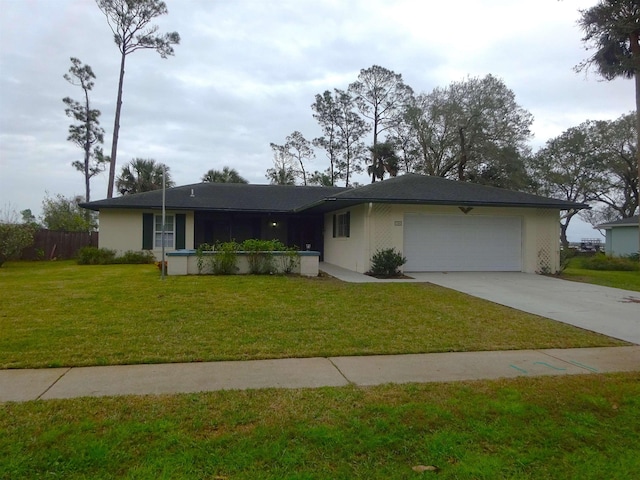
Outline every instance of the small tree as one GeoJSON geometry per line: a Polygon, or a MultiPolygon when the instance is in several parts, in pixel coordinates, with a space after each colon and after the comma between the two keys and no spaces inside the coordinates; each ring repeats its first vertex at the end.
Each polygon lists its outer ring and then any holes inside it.
{"type": "Polygon", "coordinates": [[[13,210],[7,207],[0,214],[0,267],[8,260],[18,258],[23,250],[33,244],[34,238],[34,234],[37,228],[36,224],[32,222],[26,223],[18,223],[17,216],[13,210]]]}
{"type": "Polygon", "coordinates": [[[104,155],[100,146],[104,139],[104,129],[99,126],[100,110],[92,109],[90,104],[89,93],[93,89],[95,76],[89,65],[82,65],[79,59],[71,57],[71,66],[68,74],[64,75],[65,80],[75,86],[80,86],[83,91],[83,101],[79,102],[68,97],[62,99],[66,106],[65,111],[66,115],[74,119],[79,123],[69,125],[69,135],[67,139],[82,148],[84,152],[83,161],[74,161],[71,165],[83,174],[85,181],[85,200],[90,202],[90,179],[104,170],[105,164],[108,160],[104,155]]]}
{"type": "Polygon", "coordinates": [[[18,224],[0,223],[0,267],[8,260],[17,258],[23,250],[33,244],[35,230],[32,224],[18,224]]]}
{"type": "Polygon", "coordinates": [[[31,210],[32,209],[27,209],[20,211],[23,223],[35,225],[33,226],[38,227],[38,223],[36,218],[33,214],[31,210]]]}
{"type": "MultiPolygon", "coordinates": [[[[300,178],[303,185],[307,185],[308,181],[308,177],[306,163],[313,159],[315,156],[311,143],[298,131],[294,131],[292,134],[286,137],[286,141],[284,145],[278,145],[272,142],[270,145],[273,150],[277,160],[287,164],[291,169],[295,177],[300,178]]],[[[267,176],[270,176],[269,171],[267,176]]]]}
{"type": "Polygon", "coordinates": [[[280,149],[275,149],[274,147],[273,168],[268,168],[265,176],[269,180],[271,184],[278,185],[295,185],[295,176],[293,168],[291,164],[291,159],[280,149]]]}
{"type": "Polygon", "coordinates": [[[81,196],[70,198],[65,197],[58,193],[53,199],[47,194],[42,203],[43,216],[42,217],[42,223],[44,227],[50,230],[73,232],[87,232],[96,230],[97,226],[97,222],[94,213],[86,210],[78,205],[83,201],[81,196]]]}

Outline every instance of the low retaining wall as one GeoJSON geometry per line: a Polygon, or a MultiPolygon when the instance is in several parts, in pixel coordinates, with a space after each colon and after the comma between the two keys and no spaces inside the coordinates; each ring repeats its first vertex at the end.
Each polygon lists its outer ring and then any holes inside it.
{"type": "MultiPolygon", "coordinates": [[[[195,250],[177,250],[166,253],[167,259],[167,275],[187,275],[208,274],[212,273],[209,263],[206,261],[202,273],[198,267],[198,256],[195,250]]],[[[296,264],[290,273],[304,276],[314,277],[319,275],[319,262],[320,252],[314,251],[299,251],[296,264]]],[[[249,261],[249,257],[254,252],[246,252],[240,251],[236,253],[236,265],[238,268],[237,274],[250,274],[249,261]]],[[[275,265],[280,266],[289,260],[290,252],[275,251],[267,253],[273,256],[275,265]]],[[[219,252],[211,251],[203,252],[204,258],[215,255],[219,252]]]]}

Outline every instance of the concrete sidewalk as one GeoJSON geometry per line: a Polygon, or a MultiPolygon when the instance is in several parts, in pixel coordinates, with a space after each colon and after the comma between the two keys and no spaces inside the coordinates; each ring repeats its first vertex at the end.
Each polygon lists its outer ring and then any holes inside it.
{"type": "Polygon", "coordinates": [[[41,369],[0,370],[0,402],[125,395],[168,394],[237,389],[338,387],[348,385],[367,386],[388,383],[441,382],[551,375],[594,374],[613,372],[640,371],[640,346],[594,348],[421,354],[401,355],[291,359],[249,361],[117,366],[41,369]]]}

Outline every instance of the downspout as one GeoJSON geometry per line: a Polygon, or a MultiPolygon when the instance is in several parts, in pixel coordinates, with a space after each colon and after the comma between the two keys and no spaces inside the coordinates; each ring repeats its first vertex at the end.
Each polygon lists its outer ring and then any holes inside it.
{"type": "Polygon", "coordinates": [[[372,234],[372,224],[371,217],[373,205],[373,202],[369,202],[367,212],[367,232],[368,240],[367,245],[368,247],[364,261],[364,265],[366,265],[365,271],[368,271],[370,268],[370,263],[372,248],[373,237],[372,234]]]}

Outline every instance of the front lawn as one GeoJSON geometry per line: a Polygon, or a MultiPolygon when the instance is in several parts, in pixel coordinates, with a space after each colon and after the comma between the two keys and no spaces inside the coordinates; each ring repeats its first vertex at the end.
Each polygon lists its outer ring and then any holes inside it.
{"type": "Polygon", "coordinates": [[[3,298],[0,304],[0,368],[11,368],[178,362],[353,355],[582,347],[622,345],[623,342],[502,306],[431,284],[348,284],[329,278],[309,278],[277,276],[175,276],[162,281],[154,265],[79,266],[71,262],[9,262],[0,269],[0,282],[3,298]]]}
{"type": "Polygon", "coordinates": [[[560,275],[561,278],[568,280],[595,284],[610,287],[640,292],[640,271],[626,271],[596,270],[586,269],[581,266],[582,257],[571,258],[568,266],[560,275]]]}
{"type": "Polygon", "coordinates": [[[407,479],[428,478],[451,479],[636,479],[640,470],[640,372],[622,374],[527,378],[494,381],[414,385],[390,385],[367,388],[352,387],[296,390],[233,391],[167,396],[92,398],[3,404],[0,408],[0,478],[16,480],[38,478],[93,479],[129,478],[134,479],[407,479]],[[440,470],[418,473],[412,468],[427,465],[440,470]]]}

